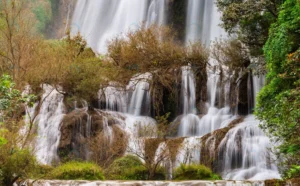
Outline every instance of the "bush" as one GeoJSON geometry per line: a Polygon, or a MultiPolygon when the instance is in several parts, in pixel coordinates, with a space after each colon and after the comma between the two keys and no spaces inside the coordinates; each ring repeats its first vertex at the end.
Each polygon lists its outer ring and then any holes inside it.
{"type": "Polygon", "coordinates": [[[221,179],[221,177],[215,174],[207,167],[203,165],[198,165],[194,164],[190,165],[185,165],[183,164],[175,170],[174,177],[175,180],[216,180],[221,179]]]}
{"type": "Polygon", "coordinates": [[[19,179],[25,179],[29,178],[33,171],[36,167],[36,162],[37,164],[35,157],[29,149],[16,149],[10,148],[6,145],[7,146],[1,146],[0,149],[0,185],[10,186],[14,184],[13,183],[19,179]]]}
{"type": "MultiPolygon", "coordinates": [[[[138,157],[131,155],[127,155],[123,157],[118,159],[117,159],[106,169],[105,174],[108,179],[115,180],[148,180],[149,174],[149,172],[142,162],[138,157]]],[[[165,175],[163,167],[158,167],[154,175],[153,179],[156,180],[163,180],[165,179],[165,175]]]]}
{"type": "Polygon", "coordinates": [[[138,157],[131,155],[127,155],[123,157],[118,159],[117,159],[106,169],[105,174],[108,179],[115,180],[146,180],[147,176],[147,171],[140,159],[138,157]]]}
{"type": "Polygon", "coordinates": [[[289,178],[300,178],[300,166],[298,165],[293,165],[287,172],[287,173],[286,177],[289,178]]]}
{"type": "Polygon", "coordinates": [[[84,162],[78,162],[72,161],[67,163],[66,163],[59,166],[54,169],[50,174],[51,179],[70,180],[104,180],[104,175],[103,177],[102,169],[97,165],[92,163],[84,162]]]}
{"type": "Polygon", "coordinates": [[[34,172],[32,174],[31,178],[38,179],[46,179],[50,177],[50,173],[52,172],[54,168],[52,166],[46,165],[37,165],[34,172]]]}

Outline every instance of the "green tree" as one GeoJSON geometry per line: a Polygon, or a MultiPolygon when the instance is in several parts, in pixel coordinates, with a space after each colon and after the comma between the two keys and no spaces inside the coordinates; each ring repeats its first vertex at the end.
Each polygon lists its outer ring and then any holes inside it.
{"type": "Polygon", "coordinates": [[[237,35],[240,40],[250,48],[251,55],[258,56],[263,54],[262,48],[268,38],[268,32],[271,24],[277,20],[278,14],[280,10],[280,5],[286,0],[246,0],[248,1],[240,0],[217,0],[216,4],[222,12],[222,25],[226,31],[230,34],[237,35]]]}
{"type": "Polygon", "coordinates": [[[287,169],[300,164],[300,139],[299,135],[300,129],[300,64],[300,0],[287,0],[282,6],[276,23],[272,24],[269,35],[269,38],[264,47],[264,52],[267,64],[267,84],[258,95],[258,104],[256,110],[256,114],[259,119],[263,121],[261,127],[282,144],[279,146],[280,154],[284,156],[282,171],[285,173],[287,169]]]}
{"type": "Polygon", "coordinates": [[[29,148],[24,145],[24,141],[27,137],[26,134],[22,134],[20,131],[24,126],[22,122],[18,122],[22,119],[20,111],[24,104],[29,104],[34,96],[30,95],[31,96],[22,97],[21,93],[13,87],[16,85],[12,82],[11,77],[7,75],[3,75],[0,79],[0,145],[0,183],[7,186],[11,186],[16,181],[23,178],[25,179],[29,177],[31,173],[34,169],[36,165],[36,160],[32,152],[29,148]]]}

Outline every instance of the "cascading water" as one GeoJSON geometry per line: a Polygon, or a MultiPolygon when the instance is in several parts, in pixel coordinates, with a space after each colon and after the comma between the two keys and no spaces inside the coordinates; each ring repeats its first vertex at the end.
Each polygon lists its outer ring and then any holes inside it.
{"type": "Polygon", "coordinates": [[[215,5],[215,0],[188,0],[188,8],[186,22],[186,28],[185,43],[187,44],[191,42],[200,41],[207,46],[209,46],[210,42],[216,38],[218,38],[223,35],[226,36],[225,31],[218,26],[221,22],[220,21],[220,14],[217,9],[215,5]]]}
{"type": "Polygon", "coordinates": [[[187,114],[190,113],[195,114],[197,113],[196,108],[196,84],[194,75],[190,66],[186,66],[182,67],[182,79],[181,98],[183,101],[183,114],[187,114]]]}
{"type": "MultiPolygon", "coordinates": [[[[104,98],[105,96],[105,109],[108,110],[122,112],[127,112],[127,98],[126,91],[121,88],[117,88],[118,85],[116,84],[111,83],[111,85],[103,89],[103,92],[101,89],[98,94],[100,102],[101,105],[101,102],[104,98]]],[[[100,107],[101,109],[101,106],[100,107]]]]}
{"type": "Polygon", "coordinates": [[[167,13],[166,10],[167,2],[164,0],[151,0],[148,10],[146,23],[148,27],[149,26],[152,24],[161,25],[165,25],[166,23],[166,17],[167,13]]]}
{"type": "MultiPolygon", "coordinates": [[[[264,86],[265,80],[265,76],[261,75],[262,76],[254,76],[252,77],[253,81],[253,94],[256,95],[259,93],[260,89],[264,86]]],[[[256,96],[254,96],[254,107],[256,103],[256,96]]]]}
{"type": "Polygon", "coordinates": [[[209,37],[210,32],[211,20],[212,16],[208,13],[212,13],[213,1],[211,0],[188,0],[188,11],[186,25],[187,23],[186,30],[186,37],[185,39],[186,43],[197,41],[201,41],[204,43],[211,41],[209,40],[210,36],[209,37]]]}
{"type": "Polygon", "coordinates": [[[78,0],[73,17],[73,20],[71,26],[71,32],[74,36],[79,32],[86,39],[88,44],[92,47],[94,51],[101,53],[105,53],[107,49],[107,42],[117,36],[123,35],[127,32],[139,28],[142,23],[149,25],[153,23],[162,25],[166,23],[166,0],[100,0],[78,0]]]}
{"type": "Polygon", "coordinates": [[[184,66],[182,68],[181,97],[183,108],[183,114],[178,131],[178,135],[181,136],[190,136],[194,135],[195,130],[199,122],[199,117],[195,114],[197,114],[196,105],[196,84],[194,74],[190,66],[184,66]]]}
{"type": "Polygon", "coordinates": [[[36,117],[35,123],[37,123],[37,127],[36,150],[36,154],[37,158],[41,163],[50,164],[57,159],[57,148],[59,144],[60,134],[60,124],[64,116],[65,111],[64,109],[63,98],[64,98],[62,94],[58,92],[55,88],[49,85],[43,85],[44,94],[41,99],[40,107],[38,115],[36,117]]]}
{"type": "Polygon", "coordinates": [[[263,133],[259,127],[259,121],[250,115],[244,121],[234,128],[230,130],[222,141],[219,147],[219,152],[223,158],[219,160],[224,163],[222,170],[224,179],[243,180],[247,179],[254,180],[264,180],[270,178],[274,178],[281,179],[276,166],[273,161],[272,152],[270,152],[271,144],[269,138],[263,133]]]}
{"type": "Polygon", "coordinates": [[[132,95],[130,99],[128,114],[129,113],[133,115],[138,116],[142,115],[143,107],[143,106],[147,108],[144,110],[146,113],[146,115],[149,115],[150,107],[149,108],[150,102],[150,87],[148,81],[149,80],[151,79],[151,73],[146,73],[133,77],[131,80],[128,86],[127,87],[128,91],[133,90],[132,95]]]}
{"type": "Polygon", "coordinates": [[[208,79],[207,83],[208,97],[208,102],[206,105],[208,111],[207,114],[202,117],[199,125],[197,129],[197,135],[201,136],[211,132],[222,127],[225,127],[227,122],[227,124],[232,120],[232,116],[230,112],[230,109],[226,104],[224,108],[218,108],[216,105],[216,101],[219,94],[223,95],[223,94],[220,90],[220,75],[215,72],[208,71],[208,79]]]}
{"type": "MultiPolygon", "coordinates": [[[[228,83],[221,89],[222,78],[216,71],[208,70],[207,94],[208,99],[205,108],[197,108],[196,99],[197,88],[196,79],[191,66],[182,66],[181,97],[182,115],[177,117],[180,122],[177,133],[181,137],[185,137],[176,156],[176,161],[170,163],[170,159],[165,162],[174,168],[181,163],[199,163],[201,158],[201,144],[207,146],[211,143],[215,144],[215,139],[211,137],[201,143],[201,137],[214,131],[228,126],[235,118],[229,107],[229,87],[228,83]]],[[[137,29],[143,21],[148,26],[152,24],[165,25],[167,21],[168,0],[78,0],[73,17],[72,30],[73,35],[80,32],[95,52],[106,52],[107,41],[119,35],[124,35],[127,31],[137,29]]],[[[139,151],[133,141],[142,137],[153,138],[157,137],[156,121],[150,117],[150,86],[148,82],[151,78],[151,73],[146,73],[133,76],[126,88],[119,88],[117,82],[113,82],[108,86],[99,92],[99,100],[106,103],[99,109],[95,109],[95,114],[101,118],[101,129],[104,136],[109,141],[109,145],[113,144],[115,126],[129,134],[129,140],[128,149],[139,151]]],[[[271,146],[269,140],[258,127],[259,121],[255,120],[252,116],[248,116],[243,122],[230,129],[219,145],[213,145],[208,153],[212,156],[219,153],[219,161],[223,163],[220,170],[225,179],[256,179],[279,178],[275,164],[271,162],[272,155],[267,150],[271,146]],[[219,149],[218,153],[213,150],[219,149]]],[[[44,102],[41,107],[37,120],[38,125],[37,154],[40,161],[48,164],[57,157],[56,153],[60,136],[59,126],[64,115],[63,96],[54,89],[50,94],[51,86],[45,86],[44,102]]],[[[211,41],[225,33],[218,25],[220,21],[220,16],[213,0],[188,0],[185,43],[192,42],[199,40],[208,47],[211,41]]],[[[81,125],[80,131],[89,138],[93,132],[94,119],[86,107],[84,111],[87,116],[86,126],[81,125]]],[[[255,97],[261,86],[264,79],[254,76],[252,80],[253,87],[249,86],[255,97]]],[[[162,142],[156,153],[160,153],[166,145],[162,142]]]]}
{"type": "Polygon", "coordinates": [[[120,88],[117,83],[110,83],[110,85],[102,90],[99,91],[98,96],[100,104],[99,104],[101,109],[101,102],[105,99],[105,105],[104,109],[112,111],[122,112],[123,113],[127,113],[136,116],[146,115],[150,115],[150,86],[148,81],[150,80],[152,76],[151,73],[144,73],[146,74],[135,75],[130,81],[126,88],[120,88]]]}
{"type": "Polygon", "coordinates": [[[209,102],[206,105],[208,111],[205,115],[200,118],[197,114],[196,109],[196,97],[195,80],[193,72],[190,67],[182,67],[182,84],[181,97],[183,104],[183,108],[184,112],[179,126],[178,133],[179,136],[202,136],[215,130],[225,126],[232,120],[232,116],[230,113],[230,108],[226,107],[219,109],[216,106],[215,108],[217,95],[219,94],[219,75],[215,74],[209,74],[207,85],[209,102]]]}

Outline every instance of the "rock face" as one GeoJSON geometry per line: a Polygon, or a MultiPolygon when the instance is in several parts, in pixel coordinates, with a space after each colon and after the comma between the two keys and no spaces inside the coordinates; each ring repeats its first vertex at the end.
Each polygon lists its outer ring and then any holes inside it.
{"type": "Polygon", "coordinates": [[[75,26],[76,25],[71,25],[72,17],[75,7],[77,0],[56,0],[51,2],[52,10],[52,16],[53,14],[52,20],[48,26],[47,25],[46,34],[47,38],[55,39],[59,39],[65,36],[66,32],[71,26],[75,26]]]}
{"type": "Polygon", "coordinates": [[[249,114],[248,96],[248,74],[245,74],[240,80],[240,82],[238,84],[238,94],[237,92],[238,101],[237,99],[238,114],[242,115],[246,115],[249,114]]]}
{"type": "Polygon", "coordinates": [[[101,165],[103,165],[117,157],[123,155],[126,149],[127,143],[127,137],[124,131],[120,128],[120,124],[118,119],[122,120],[122,117],[113,117],[107,113],[103,111],[98,110],[94,110],[90,111],[86,109],[75,109],[75,110],[66,115],[62,121],[60,130],[61,132],[61,136],[58,151],[61,160],[69,159],[78,158],[86,160],[93,160],[97,162],[101,165]]]}

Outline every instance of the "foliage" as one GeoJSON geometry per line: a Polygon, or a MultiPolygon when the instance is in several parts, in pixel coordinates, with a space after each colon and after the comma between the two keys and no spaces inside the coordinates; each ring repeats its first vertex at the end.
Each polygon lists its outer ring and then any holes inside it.
{"type": "MultiPolygon", "coordinates": [[[[106,169],[105,174],[108,179],[115,180],[145,180],[149,179],[148,170],[138,157],[131,155],[127,155],[123,157],[118,159],[117,159],[106,169]]],[[[163,180],[165,179],[165,175],[164,170],[162,167],[158,167],[155,171],[154,176],[150,179],[157,180],[163,180]]]]}
{"type": "Polygon", "coordinates": [[[49,0],[44,1],[38,0],[31,0],[34,5],[32,8],[33,13],[34,13],[37,20],[37,26],[36,24],[37,29],[40,33],[44,33],[46,28],[47,24],[49,24],[52,18],[51,5],[51,1],[49,0]]]}
{"type": "Polygon", "coordinates": [[[258,104],[256,110],[256,114],[259,119],[263,121],[262,128],[280,142],[280,155],[284,157],[282,168],[284,173],[294,165],[300,165],[300,140],[299,136],[300,128],[299,124],[300,118],[300,80],[300,50],[299,46],[300,40],[300,2],[296,0],[287,0],[283,5],[279,14],[277,22],[273,24],[270,30],[270,36],[264,48],[265,57],[266,57],[268,73],[267,76],[268,83],[259,94],[258,99],[258,104]]]}
{"type": "Polygon", "coordinates": [[[199,43],[193,44],[187,47],[183,46],[176,42],[176,35],[173,30],[169,28],[152,26],[148,28],[143,24],[137,31],[128,33],[126,38],[117,38],[111,41],[108,47],[108,55],[115,67],[117,73],[116,80],[117,81],[124,85],[128,83],[129,79],[135,74],[142,74],[148,72],[152,75],[151,79],[146,79],[150,84],[150,89],[153,99],[156,100],[154,107],[157,114],[159,113],[163,100],[164,90],[174,91],[176,79],[177,71],[183,66],[191,65],[197,75],[202,74],[202,76],[206,76],[206,71],[204,70],[208,61],[208,51],[199,43]]]}
{"type": "Polygon", "coordinates": [[[25,179],[29,177],[35,168],[37,163],[34,155],[31,149],[23,145],[28,137],[21,134],[20,130],[23,126],[22,122],[19,122],[20,110],[24,103],[30,105],[32,100],[36,96],[30,95],[22,97],[20,92],[14,88],[15,84],[13,82],[11,77],[7,75],[3,75],[0,79],[0,117],[1,121],[0,126],[0,183],[10,186],[18,179],[25,179]]]}
{"type": "Polygon", "coordinates": [[[61,165],[57,167],[51,171],[50,176],[52,179],[69,180],[104,180],[104,178],[102,170],[98,165],[92,163],[71,161],[71,162],[66,163],[61,165]]]}
{"type": "Polygon", "coordinates": [[[268,38],[268,31],[271,24],[275,22],[278,16],[279,9],[280,5],[286,0],[249,0],[245,1],[241,0],[217,0],[217,4],[218,8],[222,11],[222,25],[228,33],[233,35],[237,34],[240,40],[250,48],[252,55],[257,56],[262,55],[262,48],[268,38]]]}
{"type": "Polygon", "coordinates": [[[175,180],[217,180],[221,179],[221,177],[215,174],[213,174],[211,170],[203,165],[198,165],[194,164],[188,165],[182,164],[175,170],[174,175],[175,180]]]}
{"type": "Polygon", "coordinates": [[[287,176],[289,178],[296,178],[294,177],[299,178],[300,176],[300,166],[299,165],[295,165],[291,167],[289,171],[288,169],[287,176]]]}
{"type": "Polygon", "coordinates": [[[86,47],[86,43],[81,36],[76,36],[72,38],[69,34],[66,38],[60,41],[50,41],[41,43],[40,48],[36,52],[32,61],[33,65],[28,70],[25,79],[33,88],[38,90],[41,84],[46,83],[57,86],[58,85],[64,88],[62,93],[69,97],[72,97],[84,99],[89,102],[98,96],[97,94],[101,84],[105,85],[108,79],[111,65],[104,65],[101,59],[97,57],[91,49],[86,47]]]}
{"type": "Polygon", "coordinates": [[[105,176],[106,174],[107,179],[116,180],[144,180],[146,179],[147,171],[140,159],[138,157],[131,155],[127,155],[125,156],[115,160],[105,171],[105,176]]]}
{"type": "MultiPolygon", "coordinates": [[[[214,42],[211,50],[211,54],[212,58],[216,60],[218,65],[218,70],[220,70],[221,75],[226,73],[229,77],[230,75],[231,74],[236,74],[242,71],[245,71],[250,64],[250,59],[248,55],[247,49],[242,43],[242,42],[237,39],[220,39],[215,41],[214,42]]],[[[216,68],[214,65],[212,68],[216,68]]]]}
{"type": "Polygon", "coordinates": [[[51,177],[51,171],[53,171],[54,167],[48,165],[38,164],[35,168],[35,169],[32,173],[31,177],[29,178],[34,179],[47,179],[51,177]]]}
{"type": "Polygon", "coordinates": [[[38,45],[38,35],[37,30],[35,27],[36,20],[35,16],[32,11],[32,5],[29,0],[20,1],[18,0],[6,0],[2,1],[1,0],[0,13],[0,74],[6,73],[12,76],[13,80],[18,84],[23,79],[27,69],[31,64],[32,54],[38,45]]]}
{"type": "Polygon", "coordinates": [[[36,97],[33,95],[29,95],[21,96],[21,94],[19,90],[15,89],[14,90],[15,84],[12,80],[12,78],[8,75],[3,75],[0,79],[0,113],[1,113],[0,117],[0,121],[4,122],[10,118],[15,117],[16,117],[16,112],[21,108],[23,103],[28,103],[29,106],[32,106],[32,104],[36,97]]]}
{"type": "Polygon", "coordinates": [[[14,185],[12,184],[19,179],[25,179],[30,177],[32,172],[33,172],[37,164],[35,157],[32,152],[26,149],[23,150],[16,147],[15,148],[11,148],[10,144],[6,144],[6,145],[1,146],[0,155],[0,182],[1,184],[1,180],[4,185],[10,186],[14,185]],[[10,148],[10,151],[6,150],[6,148],[10,148]]]}

